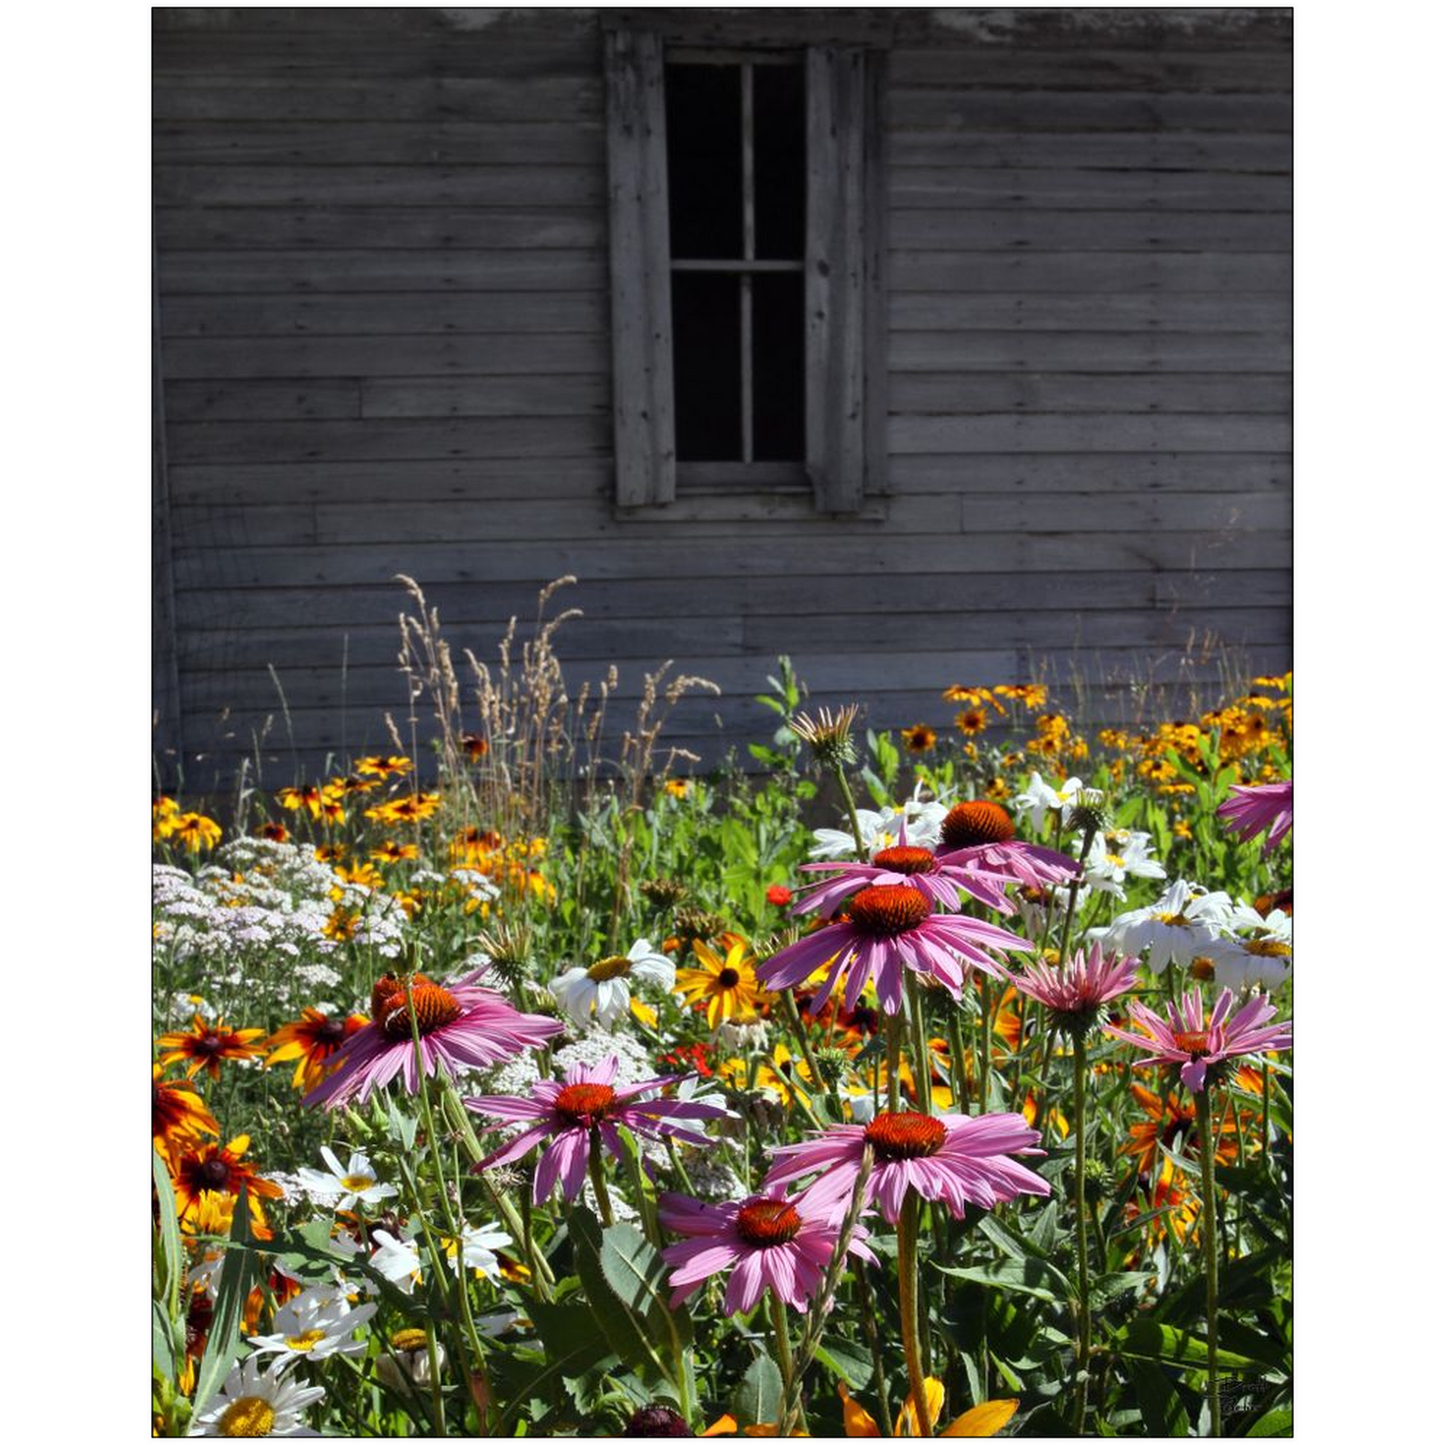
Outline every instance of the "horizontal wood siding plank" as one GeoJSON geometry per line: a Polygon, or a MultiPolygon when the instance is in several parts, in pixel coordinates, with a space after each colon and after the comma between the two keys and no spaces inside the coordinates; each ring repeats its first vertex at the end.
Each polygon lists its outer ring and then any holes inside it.
{"type": "Polygon", "coordinates": [[[1291,83],[1291,56],[1287,50],[1259,51],[1184,49],[1137,50],[1111,48],[1106,42],[1097,48],[1060,50],[984,46],[953,49],[931,44],[926,50],[901,46],[890,53],[890,74],[898,86],[939,88],[948,91],[979,88],[1055,91],[1124,91],[1134,94],[1210,92],[1248,93],[1289,91],[1291,83]]]}
{"type": "Polygon", "coordinates": [[[153,169],[155,203],[161,207],[264,207],[359,206],[381,203],[393,208],[508,207],[587,207],[601,204],[606,192],[603,179],[595,166],[553,164],[444,166],[274,165],[159,165],[153,169]]]}
{"type": "Polygon", "coordinates": [[[898,331],[1000,330],[1083,331],[1261,332],[1279,335],[1290,331],[1293,307],[1289,295],[1202,296],[1155,292],[1140,295],[1054,296],[960,294],[919,292],[894,296],[889,309],[889,326],[898,331]]]}
{"type": "Polygon", "coordinates": [[[990,331],[986,332],[896,331],[890,335],[888,354],[890,371],[1003,371],[1184,372],[1215,372],[1290,373],[1293,352],[1288,338],[1250,333],[1223,333],[990,331]]]}
{"type": "Polygon", "coordinates": [[[899,372],[890,381],[890,404],[896,413],[965,415],[993,412],[1114,414],[1135,412],[1200,413],[1257,413],[1279,417],[1289,415],[1293,382],[1289,376],[1270,374],[1172,374],[1166,375],[1058,373],[995,376],[979,372],[928,374],[899,372]]]}
{"type": "Polygon", "coordinates": [[[890,87],[890,125],[900,130],[995,130],[1013,132],[1216,131],[1289,134],[1293,124],[1293,102],[1289,95],[1146,94],[1084,90],[1000,89],[955,90],[894,85],[890,87]]]}
{"type": "Polygon", "coordinates": [[[893,485],[906,492],[942,491],[995,493],[1011,491],[1039,495],[1086,490],[1100,495],[1114,492],[1235,490],[1288,492],[1292,485],[1292,460],[1288,454],[1164,452],[1152,455],[1122,452],[1069,455],[1052,454],[970,455],[965,458],[934,454],[899,456],[891,464],[893,485]]]}
{"type": "MultiPolygon", "coordinates": [[[[829,577],[779,575],[751,579],[744,590],[725,577],[602,580],[561,593],[558,601],[583,609],[583,618],[565,625],[560,638],[599,620],[625,619],[827,617],[837,609],[838,590],[846,582],[850,610],[882,616],[898,604],[897,580],[885,576],[829,577]]],[[[1052,571],[1028,579],[1030,608],[1074,614],[1093,610],[1130,609],[1143,615],[1157,608],[1176,610],[1286,607],[1293,596],[1289,574],[1281,570],[1241,570],[1225,572],[1052,571]]],[[[178,614],[190,631],[228,632],[239,639],[252,629],[394,627],[398,613],[409,605],[397,582],[344,589],[310,586],[234,590],[220,583],[212,590],[184,592],[177,597],[178,614]]],[[[444,631],[463,630],[500,638],[508,616],[530,596],[526,583],[479,580],[465,583],[428,583],[428,604],[440,609],[444,631]]],[[[984,618],[999,606],[999,581],[994,575],[962,573],[910,574],[908,609],[947,621],[948,616],[984,618]]]]}
{"type": "MultiPolygon", "coordinates": [[[[665,549],[653,538],[639,542],[626,537],[603,548],[592,545],[514,542],[483,547],[448,542],[414,543],[402,550],[386,540],[352,547],[255,547],[237,551],[222,563],[211,552],[178,550],[174,573],[176,590],[211,587],[387,584],[403,569],[427,586],[447,581],[494,580],[534,581],[568,573],[583,580],[673,575],[757,577],[808,566],[808,553],[785,541],[768,540],[736,548],[665,549]]],[[[818,575],[948,573],[967,569],[1011,575],[1044,571],[1117,568],[1162,571],[1253,569],[1290,566],[1291,540],[1288,533],[1199,534],[1192,532],[1156,532],[1125,536],[1050,536],[838,537],[814,564],[818,575]]]]}
{"type": "Polygon", "coordinates": [[[402,249],[431,251],[528,248],[600,250],[604,243],[605,216],[602,208],[393,207],[383,204],[338,207],[305,206],[202,208],[187,206],[155,208],[155,231],[161,250],[250,250],[324,248],[354,248],[362,239],[370,249],[402,249]]]}
{"type": "Polygon", "coordinates": [[[487,122],[526,123],[554,122],[560,115],[596,123],[602,114],[601,74],[582,76],[484,77],[421,77],[378,80],[355,76],[311,76],[301,82],[295,77],[272,75],[238,78],[217,62],[210,70],[175,74],[156,72],[152,82],[152,112],[157,121],[369,121],[379,117],[425,123],[487,122]]]}
{"type": "Polygon", "coordinates": [[[1054,451],[1282,451],[1291,445],[1291,425],[1288,417],[1168,415],[1068,415],[890,416],[887,430],[891,454],[1021,451],[1031,453],[1054,451]]]}
{"type": "Polygon", "coordinates": [[[1072,298],[1095,294],[1164,292],[1232,297],[1253,293],[1287,300],[1292,288],[1292,257],[1287,253],[1238,254],[1198,252],[1168,253],[1130,251],[1121,253],[1057,251],[893,251],[890,257],[890,288],[895,297],[905,292],[998,293],[1017,296],[1061,293],[1072,298]]]}
{"type": "Polygon", "coordinates": [[[1262,174],[1288,174],[1292,168],[1293,142],[1289,134],[1183,131],[1018,132],[950,129],[894,130],[888,135],[888,156],[894,165],[958,165],[1028,169],[1065,167],[1139,171],[1195,171],[1262,174]]]}
{"type": "Polygon", "coordinates": [[[171,252],[164,258],[163,295],[240,295],[327,292],[341,293],[538,291],[561,292],[605,292],[606,259],[591,250],[530,250],[424,251],[347,249],[318,251],[171,252]]]}
{"type": "Polygon", "coordinates": [[[994,209],[1056,210],[1093,212],[1138,209],[1153,213],[1241,211],[1289,212],[1292,206],[1292,182],[1289,176],[1225,174],[1197,171],[1093,170],[984,168],[958,165],[896,165],[890,170],[888,194],[892,206],[961,208],[969,205],[994,209]]]}
{"type": "Polygon", "coordinates": [[[293,381],[250,380],[238,383],[174,382],[167,388],[167,414],[172,422],[223,420],[258,421],[288,419],[358,419],[362,414],[362,384],[357,380],[293,381]]]}
{"type": "Polygon", "coordinates": [[[169,379],[390,377],[421,376],[505,376],[563,374],[608,374],[610,351],[604,334],[522,334],[499,332],[474,336],[294,337],[173,339],[164,348],[169,379]]]}
{"type": "Polygon", "coordinates": [[[610,448],[610,429],[603,418],[554,417],[541,426],[528,417],[490,417],[452,420],[277,421],[264,426],[229,422],[177,423],[170,430],[170,454],[179,465],[228,458],[235,461],[329,461],[391,459],[399,462],[432,458],[486,458],[552,456],[570,458],[606,455],[610,448]]]}
{"type": "Polygon", "coordinates": [[[890,243],[904,249],[957,251],[1018,249],[1085,251],[1157,250],[1198,251],[1290,252],[1292,245],[1292,221],[1288,212],[1241,212],[1075,211],[1063,210],[911,208],[895,207],[890,216],[890,243]]]}
{"type": "Polygon", "coordinates": [[[380,118],[321,126],[295,121],[161,123],[152,135],[153,161],[166,165],[418,165],[602,165],[604,144],[601,124],[585,121],[428,123],[380,118]]]}
{"type": "Polygon", "coordinates": [[[1081,533],[1115,531],[1142,532],[1165,527],[1174,529],[1197,528],[1204,531],[1286,531],[1292,526],[1292,497],[1281,494],[1219,491],[1199,494],[1153,492],[1137,493],[1051,493],[1044,497],[1019,494],[968,494],[962,505],[962,524],[965,532],[1033,532],[1068,528],[1081,533]]]}
{"type": "Polygon", "coordinates": [[[388,293],[294,297],[253,296],[171,297],[161,304],[164,337],[303,335],[333,336],[515,333],[530,334],[574,333],[597,334],[607,329],[606,298],[593,293],[540,291],[463,293],[440,295],[428,293],[388,293]]]}

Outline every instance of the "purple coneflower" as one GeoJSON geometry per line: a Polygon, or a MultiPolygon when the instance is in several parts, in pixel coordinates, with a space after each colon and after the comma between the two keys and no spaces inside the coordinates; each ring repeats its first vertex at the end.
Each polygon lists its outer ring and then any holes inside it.
{"type": "Polygon", "coordinates": [[[1156,1064],[1178,1064],[1183,1085],[1197,1095],[1223,1075],[1229,1058],[1292,1047],[1292,1024],[1268,1024],[1277,1011],[1264,994],[1250,999],[1233,1017],[1229,1017],[1234,998],[1227,988],[1219,994],[1206,1023],[1202,991],[1196,988],[1184,996],[1182,1009],[1170,1002],[1167,1021],[1136,1000],[1127,1006],[1131,1019],[1144,1031],[1143,1036],[1106,1023],[1104,1032],[1147,1051],[1134,1067],[1156,1064]]]}
{"type": "Polygon", "coordinates": [[[838,1125],[803,1143],[771,1149],[775,1162],[764,1183],[768,1189],[813,1173],[820,1175],[800,1197],[835,1208],[850,1197],[860,1171],[864,1145],[872,1144],[875,1161],[865,1187],[864,1202],[877,1201],[886,1220],[896,1224],[909,1188],[925,1199],[944,1202],[956,1218],[962,1218],[967,1202],[987,1208],[1022,1194],[1050,1195],[1050,1184],[1011,1158],[1009,1154],[1041,1155],[1046,1151],[1033,1147],[1041,1137],[1018,1113],[995,1113],[972,1116],[949,1114],[931,1116],[909,1111],[883,1111],[867,1125],[838,1125]]]}
{"type": "Polygon", "coordinates": [[[616,1127],[623,1125],[640,1138],[661,1139],[669,1135],[693,1144],[707,1144],[708,1137],[673,1121],[714,1118],[726,1110],[719,1103],[642,1097],[679,1081],[682,1076],[661,1076],[620,1088],[614,1087],[620,1060],[614,1055],[594,1065],[573,1064],[562,1082],[542,1080],[534,1084],[531,1097],[485,1096],[464,1099],[466,1108],[504,1122],[532,1122],[529,1126],[474,1168],[479,1171],[515,1161],[546,1140],[552,1140],[539,1159],[534,1179],[533,1198],[538,1205],[550,1194],[560,1175],[564,1199],[570,1202],[578,1196],[586,1173],[594,1132],[618,1160],[626,1157],[616,1127]]]}
{"type": "MultiPolygon", "coordinates": [[[[750,1311],[758,1302],[765,1286],[796,1311],[804,1313],[830,1262],[842,1224],[842,1208],[805,1195],[791,1200],[780,1194],[712,1204],[669,1192],[658,1200],[658,1217],[664,1228],[689,1237],[664,1249],[663,1260],[676,1267],[671,1276],[673,1309],[701,1287],[707,1279],[726,1270],[733,1270],[723,1301],[724,1314],[750,1311]]],[[[856,1230],[848,1252],[872,1264],[877,1261],[856,1230]]]]}
{"type": "Polygon", "coordinates": [[[1231,785],[1232,796],[1218,807],[1217,815],[1225,820],[1224,831],[1238,834],[1243,842],[1269,828],[1263,848],[1265,855],[1274,849],[1292,827],[1292,779],[1281,782],[1253,786],[1231,785]]]}
{"type": "Polygon", "coordinates": [[[1055,967],[1043,962],[1032,963],[1014,976],[1014,987],[1021,993],[1038,1001],[1049,1011],[1054,1026],[1076,1038],[1088,1032],[1096,1022],[1103,1005],[1127,992],[1137,981],[1138,958],[1105,956],[1099,943],[1095,942],[1087,957],[1077,950],[1063,967],[1055,967]]]}
{"type": "Polygon", "coordinates": [[[453,1078],[458,1068],[487,1068],[543,1043],[563,1030],[560,1021],[517,1012],[500,993],[476,985],[486,971],[485,966],[446,986],[434,984],[422,974],[399,977],[388,972],[372,988],[371,1021],[351,1036],[335,1055],[336,1071],[303,1098],[302,1103],[332,1108],[354,1101],[361,1102],[400,1073],[408,1093],[418,1092],[417,1047],[412,1034],[412,1011],[420,1044],[421,1072],[427,1076],[440,1073],[453,1078]],[[407,1007],[409,988],[412,1008],[407,1007]]]}
{"type": "Polygon", "coordinates": [[[864,887],[851,898],[849,918],[805,936],[756,968],[759,979],[772,989],[794,987],[832,959],[828,978],[809,1007],[814,1014],[821,1011],[845,970],[849,969],[843,1006],[851,1011],[869,980],[875,980],[880,1003],[885,1012],[897,1013],[902,1005],[904,968],[934,978],[957,997],[969,966],[998,977],[1008,977],[1002,965],[983,950],[1029,950],[1033,945],[995,925],[961,915],[933,914],[929,899],[914,886],[876,885],[864,887]]]}

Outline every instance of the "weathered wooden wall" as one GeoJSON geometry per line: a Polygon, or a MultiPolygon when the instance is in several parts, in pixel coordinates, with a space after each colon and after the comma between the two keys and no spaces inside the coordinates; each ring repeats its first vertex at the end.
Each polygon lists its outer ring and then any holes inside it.
{"type": "MultiPolygon", "coordinates": [[[[663,657],[718,680],[725,698],[682,704],[677,733],[700,740],[759,735],[767,716],[751,702],[776,652],[790,652],[820,701],[860,695],[876,723],[947,722],[941,687],[1079,668],[1098,681],[1193,675],[1177,661],[1190,640],[1216,633],[1264,668],[1286,662],[1290,635],[1291,56],[1288,11],[816,12],[887,46],[889,495],[882,517],[822,518],[805,498],[686,497],[654,515],[621,519],[612,504],[605,132],[599,19],[595,11],[155,10],[155,205],[170,575],[183,747],[224,764],[272,714],[271,751],[292,767],[276,682],[301,754],[384,743],[380,712],[406,708],[394,663],[399,571],[420,579],[454,639],[486,656],[509,615],[530,615],[538,586],[569,571],[583,584],[560,598],[587,613],[561,634],[574,681],[618,661],[627,693],[663,657]]],[[[721,38],[744,41],[755,19],[718,13],[721,38]]],[[[1101,713],[1128,700],[1114,687],[1098,694],[1101,713]]]]}

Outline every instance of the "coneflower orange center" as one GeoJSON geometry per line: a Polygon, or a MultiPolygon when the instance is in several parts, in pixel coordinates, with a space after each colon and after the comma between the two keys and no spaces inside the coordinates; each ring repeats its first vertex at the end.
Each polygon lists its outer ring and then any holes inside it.
{"type": "Polygon", "coordinates": [[[589,1123],[607,1112],[617,1096],[612,1086],[597,1083],[579,1083],[566,1086],[558,1093],[553,1106],[560,1112],[580,1122],[589,1123]]]}
{"type": "Polygon", "coordinates": [[[1188,1052],[1193,1056],[1197,1057],[1209,1051],[1208,1035],[1206,1031],[1175,1031],[1174,1036],[1174,1042],[1177,1049],[1188,1052]]]}
{"type": "Polygon", "coordinates": [[[864,1139],[870,1143],[881,1160],[894,1161],[932,1156],[937,1153],[946,1138],[946,1129],[940,1119],[912,1111],[886,1112],[877,1115],[865,1130],[864,1139]]]}
{"type": "Polygon", "coordinates": [[[894,937],[920,925],[933,909],[930,901],[916,889],[904,885],[867,887],[855,894],[850,905],[850,921],[863,933],[876,937],[894,937]]]}
{"type": "Polygon", "coordinates": [[[742,1239],[749,1243],[767,1246],[783,1244],[793,1239],[802,1227],[802,1220],[794,1206],[783,1200],[755,1200],[744,1204],[739,1210],[736,1220],[737,1232],[742,1239]]]}
{"type": "Polygon", "coordinates": [[[942,840],[948,848],[959,848],[1012,840],[1015,835],[1014,825],[1008,813],[998,804],[988,800],[975,800],[956,804],[945,817],[942,826],[942,840]]]}
{"type": "MultiPolygon", "coordinates": [[[[463,1014],[463,1008],[449,991],[424,980],[418,975],[411,983],[411,1002],[416,1016],[417,1034],[424,1036],[453,1022],[463,1014]]],[[[399,988],[384,1001],[380,1024],[387,1037],[398,1040],[410,1038],[412,1030],[405,991],[399,988]]]]}
{"type": "Polygon", "coordinates": [[[933,854],[928,849],[905,846],[896,846],[880,850],[873,858],[874,865],[892,872],[907,875],[934,873],[938,871],[938,864],[933,854]]]}

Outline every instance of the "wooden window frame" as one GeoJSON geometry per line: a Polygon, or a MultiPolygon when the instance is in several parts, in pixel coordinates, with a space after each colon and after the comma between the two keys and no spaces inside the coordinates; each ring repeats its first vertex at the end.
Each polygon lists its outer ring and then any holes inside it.
{"type": "MultiPolygon", "coordinates": [[[[680,474],[688,494],[703,490],[766,494],[810,492],[816,512],[845,515],[877,515],[877,498],[885,494],[885,366],[881,52],[861,45],[831,45],[805,41],[785,47],[801,54],[806,76],[807,194],[804,261],[805,357],[805,459],[803,464],[768,462],[677,463],[676,459],[671,306],[672,261],[668,233],[664,76],[667,59],[697,58],[699,48],[650,28],[621,27],[604,30],[609,190],[616,495],[619,511],[666,508],[677,500],[680,474]]],[[[761,56],[782,46],[730,47],[733,55],[761,56]]]]}

